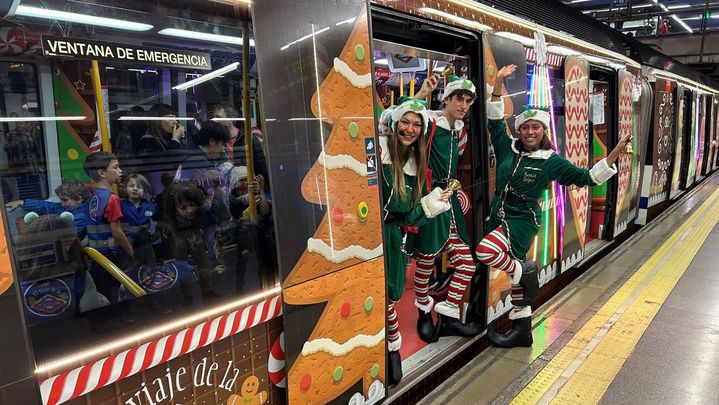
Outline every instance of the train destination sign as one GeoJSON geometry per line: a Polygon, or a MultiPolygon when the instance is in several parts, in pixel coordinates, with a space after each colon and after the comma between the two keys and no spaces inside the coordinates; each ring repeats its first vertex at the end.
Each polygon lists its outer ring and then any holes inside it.
{"type": "Polygon", "coordinates": [[[74,38],[47,36],[42,36],[42,47],[44,55],[50,57],[70,57],[80,59],[97,60],[103,62],[117,62],[190,69],[211,70],[211,59],[209,53],[189,51],[185,50],[138,46],[134,45],[96,41],[74,38]]]}

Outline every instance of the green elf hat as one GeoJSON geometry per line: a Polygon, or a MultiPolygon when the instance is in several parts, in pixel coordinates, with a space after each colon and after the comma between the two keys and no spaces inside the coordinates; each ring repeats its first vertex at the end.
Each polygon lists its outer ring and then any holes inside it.
{"type": "Polygon", "coordinates": [[[426,101],[407,97],[404,97],[399,105],[391,109],[386,110],[382,115],[381,120],[382,123],[388,126],[394,131],[396,125],[406,113],[411,112],[418,114],[422,118],[423,134],[427,132],[429,117],[426,101]]]}
{"type": "Polygon", "coordinates": [[[550,115],[546,111],[534,109],[528,109],[523,112],[515,117],[515,130],[519,133],[521,125],[528,121],[533,120],[540,122],[544,126],[545,130],[549,128],[550,122],[550,115]]]}
{"type": "Polygon", "coordinates": [[[476,95],[476,90],[474,84],[469,80],[461,78],[455,75],[451,75],[448,82],[446,84],[444,89],[442,101],[443,101],[452,95],[454,92],[462,90],[468,91],[475,95],[476,95]]]}

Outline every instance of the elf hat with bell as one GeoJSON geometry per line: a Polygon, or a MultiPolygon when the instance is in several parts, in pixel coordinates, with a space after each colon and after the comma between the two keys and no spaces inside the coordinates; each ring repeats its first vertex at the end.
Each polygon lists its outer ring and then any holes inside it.
{"type": "Polygon", "coordinates": [[[429,120],[429,116],[427,110],[426,102],[422,100],[406,97],[401,100],[401,104],[385,111],[382,115],[380,119],[382,123],[390,127],[394,132],[396,125],[396,123],[399,122],[406,113],[411,112],[418,114],[422,120],[422,134],[426,133],[427,131],[429,120]]]}
{"type": "Polygon", "coordinates": [[[469,80],[461,78],[455,75],[449,76],[449,81],[446,83],[442,97],[442,102],[449,97],[454,93],[461,90],[468,91],[475,95],[476,95],[476,90],[474,84],[469,80]]]}
{"type": "Polygon", "coordinates": [[[528,121],[533,120],[540,122],[544,126],[545,130],[549,128],[550,122],[550,115],[545,111],[534,109],[529,109],[520,114],[515,117],[515,129],[518,133],[522,125],[528,121]]]}

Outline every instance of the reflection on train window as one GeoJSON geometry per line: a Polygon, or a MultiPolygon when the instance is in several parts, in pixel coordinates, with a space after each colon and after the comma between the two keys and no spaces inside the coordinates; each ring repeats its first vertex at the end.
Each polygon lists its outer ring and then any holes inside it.
{"type": "MultiPolygon", "coordinates": [[[[0,170],[7,214],[12,229],[14,256],[35,356],[39,363],[184,316],[237,301],[276,286],[278,278],[271,196],[263,144],[262,119],[256,96],[258,86],[253,46],[248,61],[250,79],[243,88],[240,20],[248,20],[248,13],[227,5],[191,3],[196,20],[184,20],[184,27],[199,32],[221,32],[228,43],[160,35],[158,28],[175,24],[173,18],[152,18],[156,31],[135,33],[99,28],[90,39],[82,29],[57,39],[56,51],[78,52],[91,44],[101,50],[134,49],[144,60],[118,61],[110,56],[61,58],[32,53],[36,66],[42,67],[39,77],[33,64],[0,63],[3,91],[0,170]],[[216,16],[217,30],[206,30],[202,10],[216,16]],[[45,123],[13,119],[38,116],[55,117],[45,123]],[[245,90],[250,94],[250,104],[242,105],[245,90]],[[25,142],[15,149],[12,142],[25,142]]],[[[150,3],[137,6],[146,12],[124,10],[129,20],[144,21],[155,7],[150,3]]],[[[53,30],[39,20],[27,20],[27,30],[53,30]]]]}
{"type": "Polygon", "coordinates": [[[2,191],[6,202],[24,198],[47,198],[47,190],[46,174],[47,170],[42,122],[36,119],[42,114],[39,108],[39,98],[37,73],[34,66],[26,63],[0,62],[0,84],[2,88],[0,107],[0,116],[4,118],[0,123],[0,175],[2,175],[2,191]]]}

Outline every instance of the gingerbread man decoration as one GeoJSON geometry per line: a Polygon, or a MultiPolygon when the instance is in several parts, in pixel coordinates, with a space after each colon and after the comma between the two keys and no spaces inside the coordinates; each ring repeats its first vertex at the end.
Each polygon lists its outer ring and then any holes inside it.
{"type": "Polygon", "coordinates": [[[229,397],[227,401],[227,405],[260,405],[265,403],[268,398],[267,391],[259,391],[260,380],[255,376],[249,376],[243,383],[239,394],[234,394],[229,397]]]}

